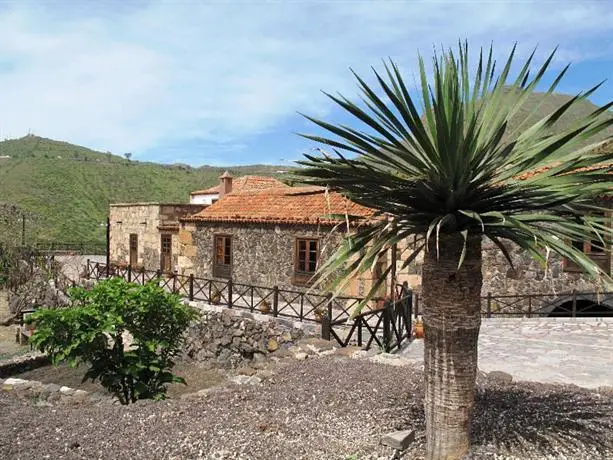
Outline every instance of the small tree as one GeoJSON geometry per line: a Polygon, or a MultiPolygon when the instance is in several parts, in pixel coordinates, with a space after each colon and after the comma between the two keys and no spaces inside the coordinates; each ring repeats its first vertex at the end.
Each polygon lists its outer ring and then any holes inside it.
{"type": "Polygon", "coordinates": [[[127,160],[130,161],[132,156],[132,153],[128,152],[129,153],[125,153],[124,155],[127,160]]]}
{"type": "Polygon", "coordinates": [[[183,334],[190,322],[196,315],[195,311],[181,302],[179,296],[167,293],[155,281],[142,286],[129,283],[119,277],[99,282],[93,289],[74,288],[69,292],[74,304],[72,308],[49,310],[42,310],[32,315],[29,321],[36,323],[36,330],[30,341],[38,349],[47,353],[55,364],[66,361],[73,367],[85,362],[89,367],[82,381],[97,380],[123,404],[133,403],[139,399],[164,399],[168,383],[185,383],[184,379],[170,372],[181,349],[183,334]]]}

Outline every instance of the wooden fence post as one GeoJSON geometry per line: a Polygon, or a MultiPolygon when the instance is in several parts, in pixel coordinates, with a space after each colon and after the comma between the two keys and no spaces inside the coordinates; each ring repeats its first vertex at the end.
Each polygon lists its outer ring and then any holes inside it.
{"type": "Polygon", "coordinates": [[[529,296],[528,299],[528,318],[531,318],[532,314],[532,296],[529,296]]]}
{"type": "Polygon", "coordinates": [[[192,301],[194,300],[194,275],[192,272],[189,276],[189,300],[192,301]]]}
{"type": "Polygon", "coordinates": [[[391,305],[389,301],[390,300],[386,300],[384,304],[384,308],[382,313],[383,315],[383,348],[386,353],[390,351],[391,335],[391,329],[390,325],[391,317],[391,305]]]}
{"type": "Polygon", "coordinates": [[[130,282],[132,281],[132,269],[131,265],[128,265],[127,270],[127,281],[130,282]]]}
{"type": "Polygon", "coordinates": [[[95,266],[96,270],[96,275],[95,279],[98,280],[99,280],[100,274],[99,266],[99,262],[96,262],[95,266]]]}
{"type": "Polygon", "coordinates": [[[278,315],[278,307],[279,293],[279,289],[277,285],[276,284],[273,288],[273,317],[277,317],[278,315]]]}
{"type": "Polygon", "coordinates": [[[331,341],[330,335],[331,321],[327,314],[323,314],[325,315],[322,317],[321,326],[321,336],[323,340],[331,341]]]}
{"type": "Polygon", "coordinates": [[[577,308],[577,293],[576,289],[573,289],[572,294],[572,317],[575,318],[576,318],[577,308]]]}
{"type": "Polygon", "coordinates": [[[491,318],[492,310],[492,296],[490,292],[488,292],[487,295],[487,318],[491,318]]]}
{"type": "Polygon", "coordinates": [[[90,280],[90,259],[87,259],[86,264],[86,279],[90,280]]]}
{"type": "Polygon", "coordinates": [[[177,293],[176,283],[177,281],[178,273],[176,269],[174,270],[173,271],[173,276],[172,274],[173,279],[172,286],[172,293],[177,293]]]}
{"type": "Polygon", "coordinates": [[[228,282],[227,286],[228,290],[228,295],[227,299],[228,307],[231,308],[232,308],[233,304],[233,297],[232,293],[233,289],[233,284],[232,279],[229,279],[228,282]]]}

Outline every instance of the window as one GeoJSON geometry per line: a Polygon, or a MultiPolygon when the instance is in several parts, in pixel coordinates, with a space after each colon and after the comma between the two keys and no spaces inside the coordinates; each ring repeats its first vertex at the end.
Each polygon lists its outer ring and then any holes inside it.
{"type": "Polygon", "coordinates": [[[131,267],[137,266],[138,262],[138,234],[129,234],[129,263],[131,267]]]}
{"type": "Polygon", "coordinates": [[[214,277],[231,278],[232,264],[232,237],[228,235],[216,235],[214,238],[214,252],[213,275],[214,277]]]}
{"type": "MultiPolygon", "coordinates": [[[[572,241],[571,243],[574,248],[583,252],[590,257],[590,259],[608,273],[610,272],[610,248],[603,247],[603,243],[597,238],[583,241],[572,241]]],[[[565,261],[565,271],[575,272],[582,271],[579,267],[567,258],[565,261]]],[[[608,216],[605,212],[595,213],[592,215],[598,219],[598,223],[605,223],[608,216]]]]}
{"type": "Polygon", "coordinates": [[[319,240],[316,239],[296,238],[295,257],[295,265],[294,284],[303,285],[308,284],[315,272],[316,272],[319,254],[319,240]]]}
{"type": "Polygon", "coordinates": [[[161,234],[161,248],[160,267],[161,271],[166,273],[172,271],[172,234],[161,234]]]}

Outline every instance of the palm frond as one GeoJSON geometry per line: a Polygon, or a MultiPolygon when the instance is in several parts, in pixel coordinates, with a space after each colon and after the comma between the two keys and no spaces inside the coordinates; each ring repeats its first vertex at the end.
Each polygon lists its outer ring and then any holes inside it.
{"type": "MultiPolygon", "coordinates": [[[[357,203],[376,210],[376,220],[350,234],[334,256],[320,267],[320,280],[333,280],[330,286],[337,291],[345,287],[351,278],[370,269],[382,254],[410,235],[420,235],[420,243],[404,257],[411,263],[420,251],[433,250],[442,234],[459,234],[465,239],[478,235],[490,239],[512,263],[505,241],[516,244],[542,263],[546,263],[546,253],[553,251],[570,260],[592,276],[611,280],[600,268],[572,245],[572,241],[593,240],[608,250],[613,239],[610,222],[604,222],[595,214],[607,208],[599,200],[612,195],[613,186],[613,101],[562,127],[559,122],[600,88],[599,84],[569,99],[536,121],[533,116],[541,110],[538,106],[517,124],[516,119],[550,70],[556,51],[551,52],[541,65],[533,69],[535,49],[519,68],[514,77],[516,46],[512,50],[498,73],[492,50],[480,50],[475,71],[471,73],[468,43],[433,56],[430,79],[423,56],[418,57],[419,79],[417,97],[412,96],[396,63],[390,60],[383,63],[383,73],[373,69],[376,87],[354,73],[361,95],[361,105],[340,95],[328,97],[355,120],[361,128],[339,125],[306,116],[328,135],[303,134],[310,140],[332,147],[333,154],[306,155],[295,174],[300,181],[329,187],[357,203]]],[[[551,97],[569,70],[568,65],[556,74],[542,98],[551,97]]],[[[463,254],[458,254],[459,265],[463,260],[463,254]]]]}

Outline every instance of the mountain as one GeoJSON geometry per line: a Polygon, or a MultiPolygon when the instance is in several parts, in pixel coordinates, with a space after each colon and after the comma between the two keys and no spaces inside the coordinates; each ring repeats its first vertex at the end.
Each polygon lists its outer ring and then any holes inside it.
{"type": "MultiPolygon", "coordinates": [[[[219,175],[227,168],[235,176],[251,174],[282,176],[278,171],[285,168],[277,166],[257,165],[222,168],[206,166],[195,168],[184,165],[170,165],[133,161],[108,153],[103,153],[67,143],[29,135],[22,138],[0,142],[0,202],[17,205],[27,213],[26,224],[26,241],[36,240],[72,243],[93,242],[103,242],[105,237],[104,223],[107,215],[109,203],[118,202],[189,202],[189,192],[217,184],[219,175]]],[[[12,231],[15,222],[4,223],[0,220],[0,232],[12,231]]]]}
{"type": "MultiPolygon", "coordinates": [[[[188,202],[190,191],[206,188],[218,183],[218,176],[227,168],[235,176],[252,174],[284,177],[279,171],[287,167],[261,165],[221,168],[205,166],[194,168],[184,165],[164,165],[146,162],[130,161],[122,157],[40,137],[29,135],[22,138],[0,142],[0,202],[16,205],[26,213],[26,241],[36,240],[72,243],[91,242],[103,242],[105,235],[103,224],[107,215],[109,203],[149,201],[172,202],[188,202]]],[[[510,124],[509,131],[526,126],[547,115],[570,99],[568,95],[534,93],[510,124]]],[[[570,127],[574,121],[596,110],[598,106],[583,100],[558,121],[557,129],[570,127]]],[[[21,233],[21,220],[7,224],[0,217],[0,233],[21,233]]],[[[613,135],[613,128],[599,135],[598,140],[613,135]]]]}

